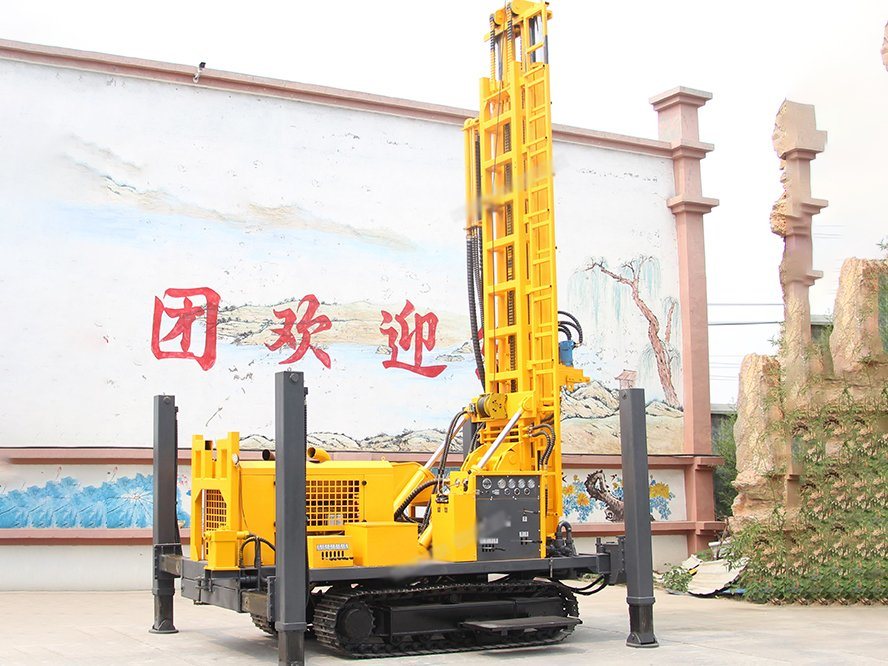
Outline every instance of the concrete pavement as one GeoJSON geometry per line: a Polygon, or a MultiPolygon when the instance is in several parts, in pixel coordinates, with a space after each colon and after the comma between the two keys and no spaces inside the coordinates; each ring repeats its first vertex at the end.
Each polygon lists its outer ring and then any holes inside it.
{"type": "MultiPolygon", "coordinates": [[[[390,666],[416,666],[422,664],[492,664],[504,659],[525,664],[590,664],[603,660],[625,663],[742,664],[813,663],[848,664],[888,663],[888,606],[761,606],[728,599],[700,599],[657,592],[655,627],[661,648],[636,651],[624,646],[627,624],[624,587],[612,587],[593,597],[580,599],[583,624],[564,643],[544,648],[348,662],[328,653],[311,640],[308,644],[309,664],[386,664],[390,666]]],[[[152,596],[147,592],[0,592],[0,664],[192,664],[277,664],[276,642],[254,628],[248,616],[208,606],[198,607],[180,597],[176,597],[176,625],[181,632],[174,635],[154,635],[147,632],[152,620],[152,596]]]]}

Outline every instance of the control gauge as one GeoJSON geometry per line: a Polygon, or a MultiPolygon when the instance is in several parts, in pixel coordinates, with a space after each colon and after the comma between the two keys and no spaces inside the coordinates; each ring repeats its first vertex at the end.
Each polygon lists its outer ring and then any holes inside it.
{"type": "Polygon", "coordinates": [[[526,484],[525,478],[524,480],[523,478],[518,480],[518,488],[520,489],[524,489],[526,484]]]}
{"type": "Polygon", "coordinates": [[[536,481],[532,478],[527,480],[527,487],[533,490],[536,486],[536,481]]]}
{"type": "Polygon", "coordinates": [[[484,478],[481,484],[483,489],[485,490],[489,490],[491,489],[493,484],[491,479],[489,478],[484,478]]]}
{"type": "Polygon", "coordinates": [[[506,480],[502,477],[498,479],[497,484],[498,488],[502,489],[506,487],[506,480]]]}
{"type": "Polygon", "coordinates": [[[514,489],[516,486],[516,482],[514,478],[510,478],[508,481],[508,485],[510,489],[514,489]]]}

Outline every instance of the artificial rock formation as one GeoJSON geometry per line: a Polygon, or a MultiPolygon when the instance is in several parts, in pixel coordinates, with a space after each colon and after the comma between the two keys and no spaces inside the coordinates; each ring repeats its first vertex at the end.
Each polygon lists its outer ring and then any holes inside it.
{"type": "MultiPolygon", "coordinates": [[[[842,267],[829,346],[813,342],[808,290],[822,274],[812,268],[812,219],[828,202],[810,196],[810,163],[825,147],[826,133],[816,128],[814,107],[785,101],[777,115],[773,143],[781,160],[783,193],[772,209],[771,230],[784,239],[785,247],[779,271],[784,301],[784,331],[778,356],[747,355],[741,366],[735,435],[738,474],[734,483],[738,493],[733,505],[732,527],[741,527],[748,522],[766,520],[779,507],[791,521],[797,505],[801,465],[793,449],[793,427],[804,427],[804,415],[838,403],[850,394],[856,401],[878,396],[888,383],[888,306],[884,291],[888,290],[888,260],[848,259],[842,267]],[[786,420],[792,415],[803,420],[788,429],[786,420]]],[[[886,427],[884,415],[873,414],[871,418],[877,429],[886,427]]]]}
{"type": "Polygon", "coordinates": [[[784,304],[784,338],[779,361],[786,374],[787,389],[791,399],[820,367],[817,359],[808,352],[811,345],[811,318],[808,292],[814,281],[822,277],[822,272],[813,269],[812,220],[827,204],[826,200],[812,198],[810,184],[811,162],[826,146],[826,132],[816,130],[814,106],[784,101],[777,115],[773,137],[773,145],[781,161],[783,193],[774,206],[771,215],[771,230],[784,239],[784,254],[779,268],[784,304]]]}
{"type": "Polygon", "coordinates": [[[830,336],[829,347],[835,375],[844,378],[854,387],[864,390],[888,385],[888,340],[886,336],[886,299],[884,291],[888,291],[888,261],[850,258],[843,263],[834,313],[834,328],[830,336]]]}
{"type": "Polygon", "coordinates": [[[888,71],[888,23],[886,23],[885,30],[881,52],[883,64],[888,71]]]}
{"type": "Polygon", "coordinates": [[[736,447],[737,476],[733,484],[738,491],[731,511],[735,518],[765,520],[773,510],[775,501],[784,497],[784,475],[779,473],[785,466],[785,447],[782,439],[772,426],[782,420],[783,412],[777,400],[765,400],[761,397],[777,395],[780,381],[780,367],[776,358],[751,353],[744,358],[741,365],[736,424],[734,428],[736,447]]]}

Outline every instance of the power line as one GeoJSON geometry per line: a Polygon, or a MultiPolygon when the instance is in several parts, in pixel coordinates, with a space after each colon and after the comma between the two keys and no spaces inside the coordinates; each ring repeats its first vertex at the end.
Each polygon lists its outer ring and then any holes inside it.
{"type": "Polygon", "coordinates": [[[745,306],[753,307],[766,306],[782,306],[785,304],[781,303],[708,303],[707,306],[717,306],[721,307],[732,306],[745,306]]]}

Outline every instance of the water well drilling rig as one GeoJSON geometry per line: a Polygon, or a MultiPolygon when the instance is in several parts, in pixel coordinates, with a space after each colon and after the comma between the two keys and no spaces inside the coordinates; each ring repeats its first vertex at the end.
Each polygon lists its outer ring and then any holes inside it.
{"type": "Polygon", "coordinates": [[[258,627],[279,637],[282,663],[298,662],[306,628],[324,645],[350,656],[397,655],[548,644],[563,640],[579,622],[576,590],[560,581],[587,572],[598,576],[580,592],[590,593],[622,579],[624,543],[599,545],[595,554],[578,555],[562,513],[560,398],[562,389],[587,380],[572,363],[572,352],[583,336],[578,320],[557,307],[547,23],[551,15],[545,3],[516,0],[489,16],[490,72],[481,82],[480,116],[465,122],[468,293],[473,347],[483,391],[456,413],[437,452],[422,463],[332,459],[325,450],[305,446],[305,390],[301,373],[278,373],[276,450],[260,461],[240,452],[238,432],[213,442],[197,434],[192,441],[190,554],[182,557],[169,487],[175,484],[175,408],[172,396],[155,397],[155,632],[172,631],[173,579],[181,576],[183,597],[250,613],[258,627]],[[447,472],[448,453],[460,430],[464,437],[460,470],[447,472]]]}

